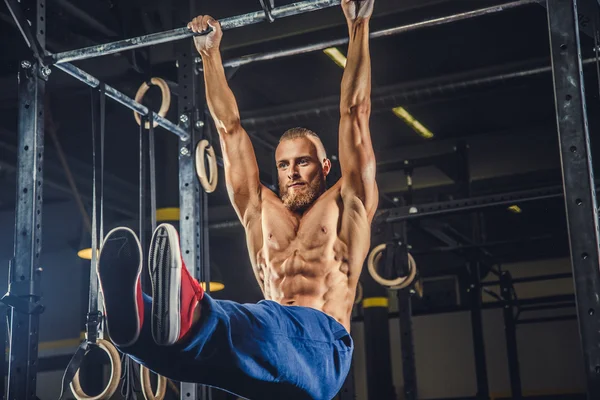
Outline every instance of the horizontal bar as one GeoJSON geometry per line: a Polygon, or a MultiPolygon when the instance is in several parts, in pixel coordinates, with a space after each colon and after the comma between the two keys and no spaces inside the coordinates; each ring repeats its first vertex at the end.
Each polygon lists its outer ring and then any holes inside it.
{"type": "MultiPolygon", "coordinates": [[[[58,64],[97,57],[173,41],[180,40],[198,35],[186,27],[171,30],[123,40],[55,54],[51,56],[54,63],[58,64]]],[[[308,0],[290,4],[275,8],[271,12],[272,16],[276,19],[297,15],[339,5],[341,0],[308,0]]],[[[228,30],[262,22],[269,21],[263,10],[233,17],[225,18],[219,21],[223,30],[228,30]]]]}
{"type": "MultiPolygon", "coordinates": [[[[115,89],[107,85],[105,87],[106,95],[116,101],[136,112],[142,115],[147,116],[149,113],[149,109],[141,104],[115,89]]],[[[65,64],[56,65],[57,68],[70,75],[91,87],[95,88],[100,85],[100,81],[91,75],[69,63],[63,63],[65,64]]],[[[166,119],[160,116],[156,113],[153,113],[153,117],[154,121],[164,128],[180,137],[181,141],[188,141],[190,138],[188,132],[166,119]]]]}
{"type": "Polygon", "coordinates": [[[574,308],[576,303],[572,302],[566,302],[568,303],[546,304],[540,305],[536,305],[520,307],[519,310],[521,313],[533,311],[549,310],[553,310],[563,308],[574,308]]]}
{"type": "MultiPolygon", "coordinates": [[[[442,25],[468,19],[500,12],[526,5],[542,3],[546,0],[519,0],[507,3],[479,9],[438,18],[382,30],[372,32],[369,37],[372,39],[390,36],[427,27],[442,25]]],[[[224,67],[237,67],[255,62],[271,60],[286,57],[308,53],[321,50],[328,48],[347,44],[349,40],[347,37],[341,39],[331,40],[284,50],[279,50],[271,52],[248,55],[228,60],[224,62],[224,67]]],[[[200,58],[195,59],[198,62],[200,58]]]]}
{"type": "MultiPolygon", "coordinates": [[[[426,309],[413,309],[412,315],[415,316],[439,314],[470,311],[472,309],[467,305],[452,305],[448,306],[439,306],[426,309]]],[[[524,305],[549,303],[554,301],[559,302],[569,301],[574,302],[574,295],[556,295],[554,296],[550,296],[519,300],[513,301],[513,305],[517,306],[524,305]]],[[[491,309],[504,308],[507,303],[503,301],[496,301],[492,302],[484,302],[481,308],[486,310],[491,309]]],[[[352,322],[360,322],[364,321],[364,316],[359,316],[352,317],[352,322]]],[[[398,318],[399,312],[388,312],[388,319],[393,318],[398,318]]]]}
{"type": "Polygon", "coordinates": [[[517,325],[525,324],[540,323],[553,322],[571,320],[576,320],[578,316],[574,315],[566,315],[566,316],[544,317],[537,318],[521,319],[517,320],[516,323],[517,325]]]}
{"type": "MultiPolygon", "coordinates": [[[[511,280],[513,284],[515,283],[519,283],[536,282],[549,280],[560,279],[572,278],[572,273],[558,273],[556,274],[552,274],[536,276],[518,278],[514,278],[511,280]]],[[[481,286],[490,286],[499,285],[501,281],[492,281],[488,282],[483,282],[481,286]]]]}
{"type": "Polygon", "coordinates": [[[435,215],[445,214],[469,211],[495,206],[508,205],[517,202],[537,201],[546,199],[561,198],[563,195],[560,187],[552,187],[511,193],[485,196],[435,203],[402,207],[395,209],[390,209],[387,217],[384,221],[388,223],[397,222],[409,219],[435,215]]]}

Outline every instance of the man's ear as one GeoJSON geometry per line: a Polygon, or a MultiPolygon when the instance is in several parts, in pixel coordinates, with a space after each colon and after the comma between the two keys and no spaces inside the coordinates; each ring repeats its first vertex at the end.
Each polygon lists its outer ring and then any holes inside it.
{"type": "Polygon", "coordinates": [[[331,162],[330,160],[326,158],[323,162],[323,172],[324,176],[328,176],[331,170],[331,162]]]}

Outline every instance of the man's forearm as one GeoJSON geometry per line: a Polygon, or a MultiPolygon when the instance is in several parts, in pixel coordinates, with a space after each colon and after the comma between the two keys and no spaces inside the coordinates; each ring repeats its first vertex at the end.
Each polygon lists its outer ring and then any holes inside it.
{"type": "Polygon", "coordinates": [[[346,67],[343,75],[341,93],[341,108],[342,112],[350,112],[355,106],[370,105],[371,85],[371,67],[369,47],[369,20],[364,19],[348,22],[350,36],[346,67]]]}
{"type": "Polygon", "coordinates": [[[217,50],[208,54],[202,54],[207,101],[211,114],[220,133],[230,133],[240,122],[240,116],[238,107],[233,93],[229,87],[225,74],[220,53],[217,50]]]}

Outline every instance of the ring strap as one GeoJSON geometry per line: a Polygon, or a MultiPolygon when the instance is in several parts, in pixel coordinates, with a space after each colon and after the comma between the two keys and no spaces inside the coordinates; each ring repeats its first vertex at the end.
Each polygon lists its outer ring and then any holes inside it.
{"type": "Polygon", "coordinates": [[[86,338],[80,345],[71,359],[63,375],[61,391],[59,399],[63,398],[79,369],[84,358],[91,346],[95,345],[101,333],[102,313],[100,309],[99,294],[99,284],[96,270],[98,259],[98,249],[102,246],[103,235],[104,157],[105,115],[105,86],[101,83],[97,89],[91,89],[92,142],[93,183],[92,188],[92,221],[91,244],[92,257],[90,267],[90,281],[88,311],[86,319],[86,338]],[[97,222],[97,200],[98,196],[100,200],[100,223],[97,222]],[[99,162],[97,156],[98,148],[100,153],[99,162]],[[98,174],[100,183],[98,184],[98,174]]]}

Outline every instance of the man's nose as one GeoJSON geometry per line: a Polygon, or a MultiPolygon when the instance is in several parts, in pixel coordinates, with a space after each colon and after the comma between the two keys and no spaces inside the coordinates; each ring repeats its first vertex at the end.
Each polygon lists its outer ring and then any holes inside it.
{"type": "Polygon", "coordinates": [[[299,172],[296,166],[294,164],[289,170],[288,175],[289,179],[293,180],[299,178],[300,176],[299,172]]]}

